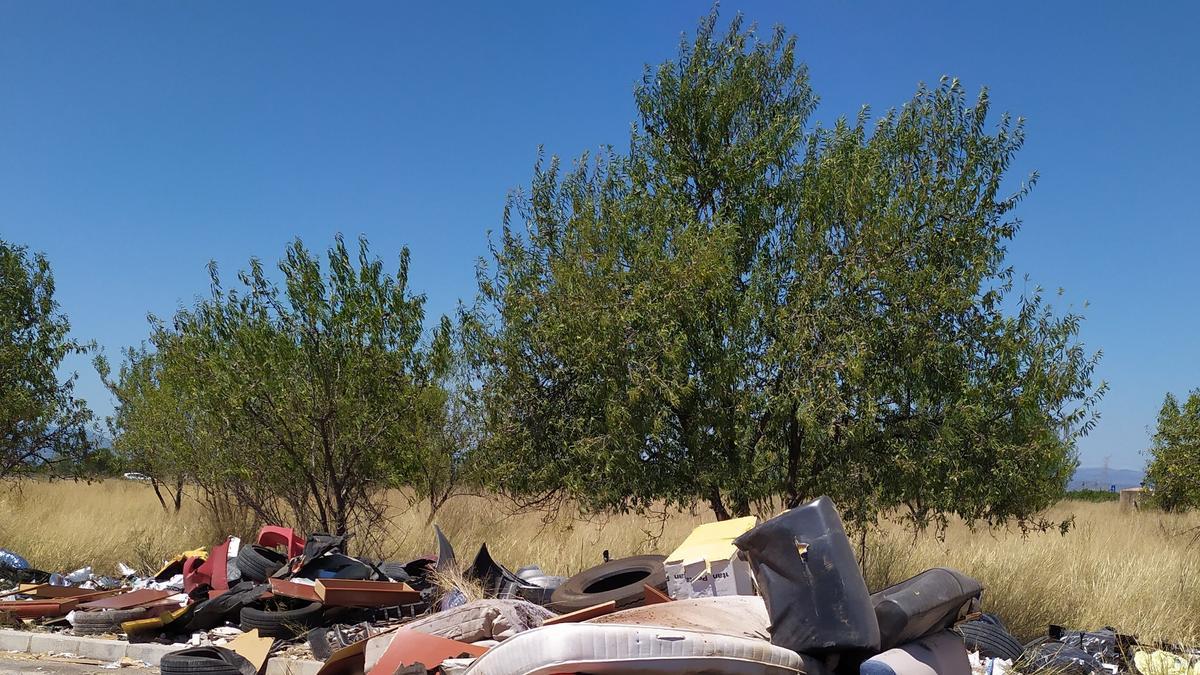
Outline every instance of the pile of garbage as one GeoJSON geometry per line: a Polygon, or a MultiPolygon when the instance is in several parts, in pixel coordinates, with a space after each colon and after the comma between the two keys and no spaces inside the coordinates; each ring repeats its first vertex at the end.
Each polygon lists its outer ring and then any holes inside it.
{"type": "Polygon", "coordinates": [[[1145,675],[1200,675],[1199,655],[1164,646],[1144,646],[1109,629],[1085,633],[1053,626],[1046,637],[1022,646],[997,617],[979,612],[982,584],[952,569],[936,568],[870,595],[834,504],[824,497],[760,523],[752,517],[701,525],[670,556],[648,555],[609,560],[569,578],[549,575],[535,565],[513,571],[493,559],[484,544],[468,567],[459,566],[448,538],[435,526],[436,553],[407,562],[377,561],[346,555],[346,537],[318,534],[303,537],[287,527],[268,526],[247,546],[234,536],[212,548],[184,552],[145,578],[122,564],[120,578],[97,577],[89,567],[60,576],[33,569],[18,555],[0,549],[0,596],[0,614],[8,623],[180,646],[160,661],[163,674],[254,675],[272,658],[312,658],[323,662],[320,675],[487,675],[597,673],[677,673],[923,675],[1001,675],[1012,673],[1070,675],[1135,672],[1145,675]]]}

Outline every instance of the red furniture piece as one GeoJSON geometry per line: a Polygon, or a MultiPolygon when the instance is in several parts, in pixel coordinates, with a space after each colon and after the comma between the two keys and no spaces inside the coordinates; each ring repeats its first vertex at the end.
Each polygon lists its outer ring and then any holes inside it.
{"type": "Polygon", "coordinates": [[[285,549],[289,559],[294,558],[304,551],[305,539],[295,533],[294,529],[280,526],[267,525],[261,528],[257,536],[256,545],[272,548],[280,547],[285,549]]]}

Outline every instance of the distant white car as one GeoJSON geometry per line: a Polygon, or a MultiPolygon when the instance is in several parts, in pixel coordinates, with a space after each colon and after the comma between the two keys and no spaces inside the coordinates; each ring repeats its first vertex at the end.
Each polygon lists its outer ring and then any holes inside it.
{"type": "Polygon", "coordinates": [[[128,472],[123,474],[123,478],[127,480],[131,480],[145,482],[150,482],[151,478],[144,474],[136,472],[128,472]]]}

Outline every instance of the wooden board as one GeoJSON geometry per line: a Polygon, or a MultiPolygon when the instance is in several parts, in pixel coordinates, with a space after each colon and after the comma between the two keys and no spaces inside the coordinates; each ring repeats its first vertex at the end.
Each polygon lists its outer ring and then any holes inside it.
{"type": "Polygon", "coordinates": [[[305,584],[281,579],[270,578],[271,593],[274,595],[287,597],[304,600],[310,602],[320,602],[321,600],[317,593],[314,585],[305,584]]]}
{"type": "Polygon", "coordinates": [[[339,579],[321,579],[316,582],[315,591],[320,601],[327,606],[354,607],[390,607],[415,603],[421,600],[421,594],[404,583],[339,579]]]}
{"type": "Polygon", "coordinates": [[[616,611],[616,605],[615,601],[607,602],[553,617],[545,621],[542,625],[552,625],[564,623],[571,623],[580,622],[608,614],[616,611]]]}
{"type": "Polygon", "coordinates": [[[659,604],[674,601],[671,597],[651,585],[644,584],[644,605],[659,604]]]}
{"type": "Polygon", "coordinates": [[[175,594],[169,591],[162,591],[147,589],[142,589],[102,599],[90,601],[80,604],[80,608],[85,610],[106,609],[128,609],[150,605],[160,601],[175,594]]]}

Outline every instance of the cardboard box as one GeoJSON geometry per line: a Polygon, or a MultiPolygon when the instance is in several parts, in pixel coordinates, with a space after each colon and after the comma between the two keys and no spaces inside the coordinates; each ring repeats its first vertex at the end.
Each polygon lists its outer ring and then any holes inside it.
{"type": "Polygon", "coordinates": [[[757,525],[758,521],[755,516],[740,518],[698,526],[667,559],[664,564],[667,577],[667,593],[674,599],[697,597],[740,595],[755,595],[753,577],[748,563],[738,558],[737,549],[733,543],[734,539],[757,525]]]}

